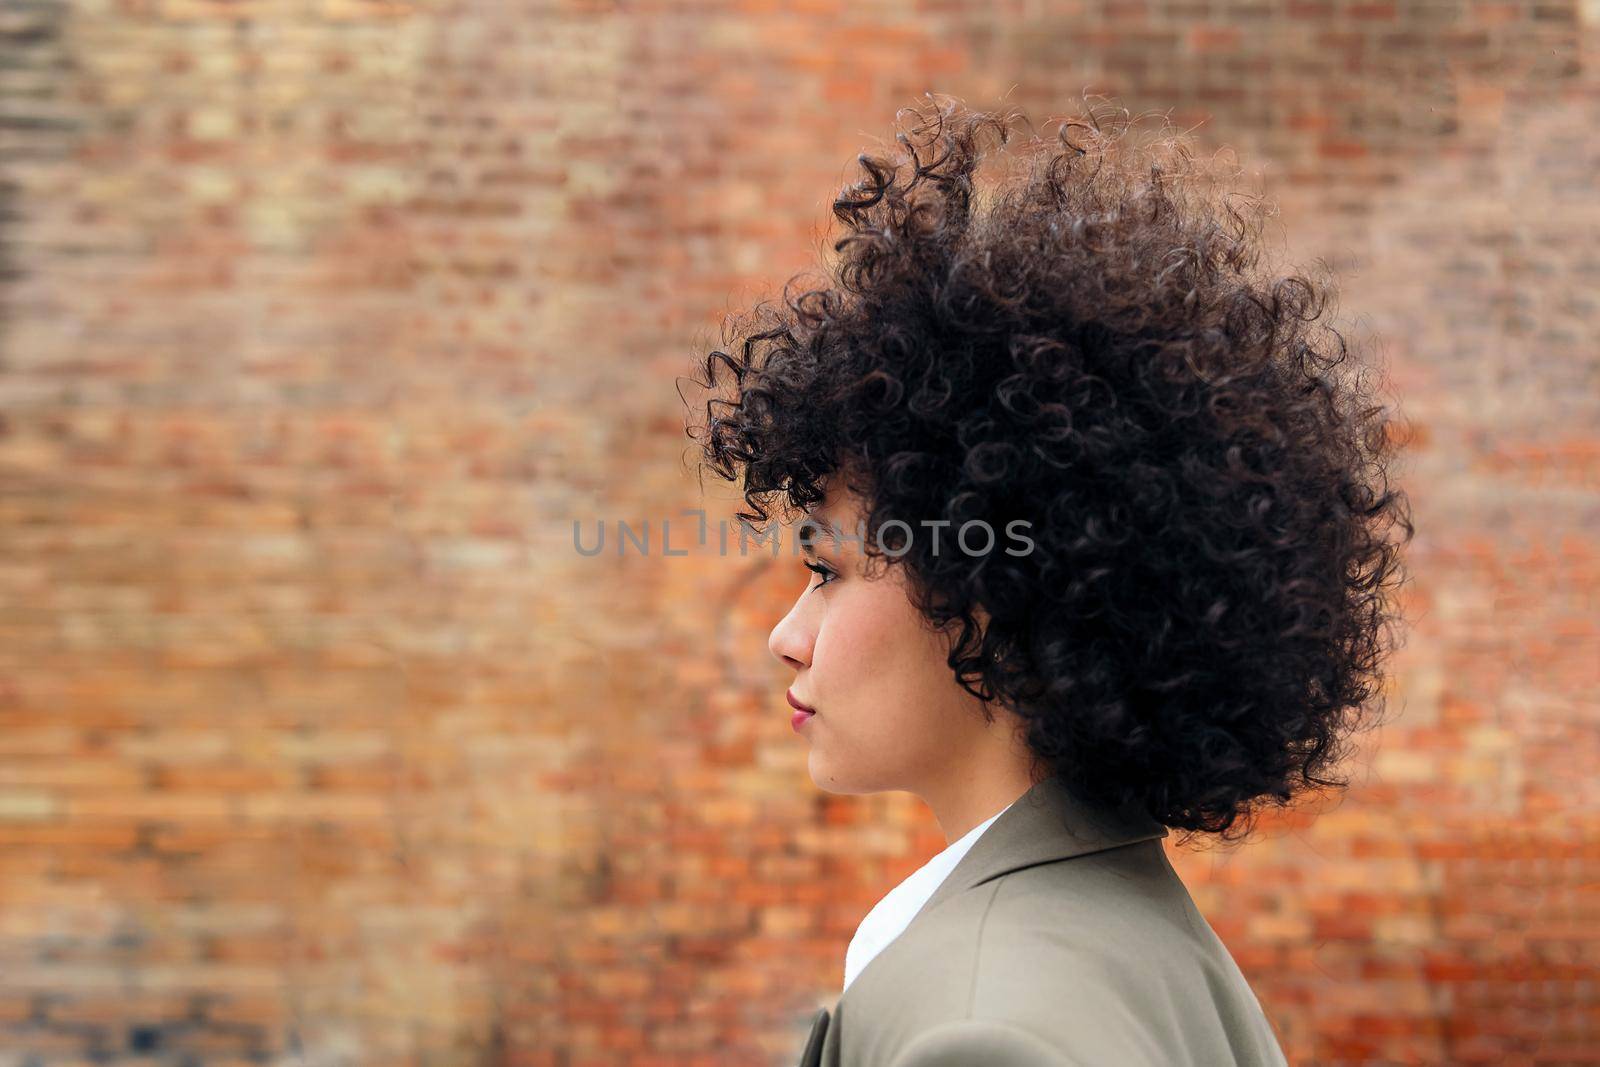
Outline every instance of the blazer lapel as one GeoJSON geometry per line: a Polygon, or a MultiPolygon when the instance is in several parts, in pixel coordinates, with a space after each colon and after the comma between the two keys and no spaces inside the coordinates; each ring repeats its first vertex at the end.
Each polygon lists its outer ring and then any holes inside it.
{"type": "Polygon", "coordinates": [[[830,1013],[826,1006],[818,1009],[813,1021],[810,1032],[798,1063],[798,1067],[822,1067],[822,1052],[830,1021],[830,1013]]]}
{"type": "Polygon", "coordinates": [[[985,831],[912,919],[913,923],[947,898],[1013,871],[1141,841],[1166,837],[1170,831],[1146,812],[1134,808],[1112,809],[1090,805],[1074,796],[1059,777],[1051,776],[1029,789],[985,831]]]}

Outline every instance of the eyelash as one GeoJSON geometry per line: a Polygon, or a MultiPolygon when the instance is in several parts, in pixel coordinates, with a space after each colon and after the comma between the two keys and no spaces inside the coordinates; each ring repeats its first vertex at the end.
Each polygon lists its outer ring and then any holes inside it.
{"type": "Polygon", "coordinates": [[[817,564],[812,563],[808,561],[802,564],[806,569],[823,576],[823,581],[818,584],[818,588],[829,583],[829,579],[835,577],[834,573],[830,570],[817,564]]]}

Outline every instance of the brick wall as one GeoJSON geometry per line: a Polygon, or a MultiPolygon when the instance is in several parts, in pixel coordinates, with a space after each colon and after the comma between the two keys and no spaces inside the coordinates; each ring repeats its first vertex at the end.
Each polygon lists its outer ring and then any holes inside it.
{"type": "Polygon", "coordinates": [[[1092,89],[1228,146],[1283,204],[1284,260],[1324,259],[1345,281],[1340,308],[1380,344],[1417,435],[1404,478],[1418,521],[1406,611],[1419,619],[1395,665],[1391,724],[1364,748],[1350,794],[1330,809],[1271,822],[1244,848],[1174,854],[1199,903],[1246,971],[1296,1063],[1600,1064],[1600,810],[1596,618],[1600,397],[1595,354],[1600,86],[1593,3],[1197,3],[579,4],[26,0],[0,10],[0,851],[0,1064],[707,1065],[792,1062],[811,1009],[837,994],[847,937],[876,897],[943,844],[921,805],[904,795],[833,799],[810,786],[764,637],[795,591],[792,571],[706,553],[580,556],[571,523],[674,521],[674,544],[689,544],[686,507],[727,514],[728,491],[704,499],[683,472],[682,414],[672,381],[721,320],[812,261],[829,199],[860,152],[928,88],[1047,119],[1092,89]]]}

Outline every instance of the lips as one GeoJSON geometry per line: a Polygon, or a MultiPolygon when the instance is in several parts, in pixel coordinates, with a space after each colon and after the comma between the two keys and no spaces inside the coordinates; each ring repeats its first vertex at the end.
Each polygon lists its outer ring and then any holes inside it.
{"type": "Polygon", "coordinates": [[[792,728],[797,732],[815,715],[815,711],[797,700],[791,693],[786,692],[786,697],[788,701],[795,710],[791,718],[792,728]]]}

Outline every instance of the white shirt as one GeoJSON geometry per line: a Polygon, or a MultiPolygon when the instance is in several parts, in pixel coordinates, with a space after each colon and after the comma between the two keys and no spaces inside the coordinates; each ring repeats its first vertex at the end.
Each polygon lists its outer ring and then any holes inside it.
{"type": "Polygon", "coordinates": [[[845,989],[871,960],[903,932],[913,918],[979,838],[1011,805],[976,826],[962,837],[949,845],[885,895],[865,916],[848,946],[845,961],[845,989]]]}

